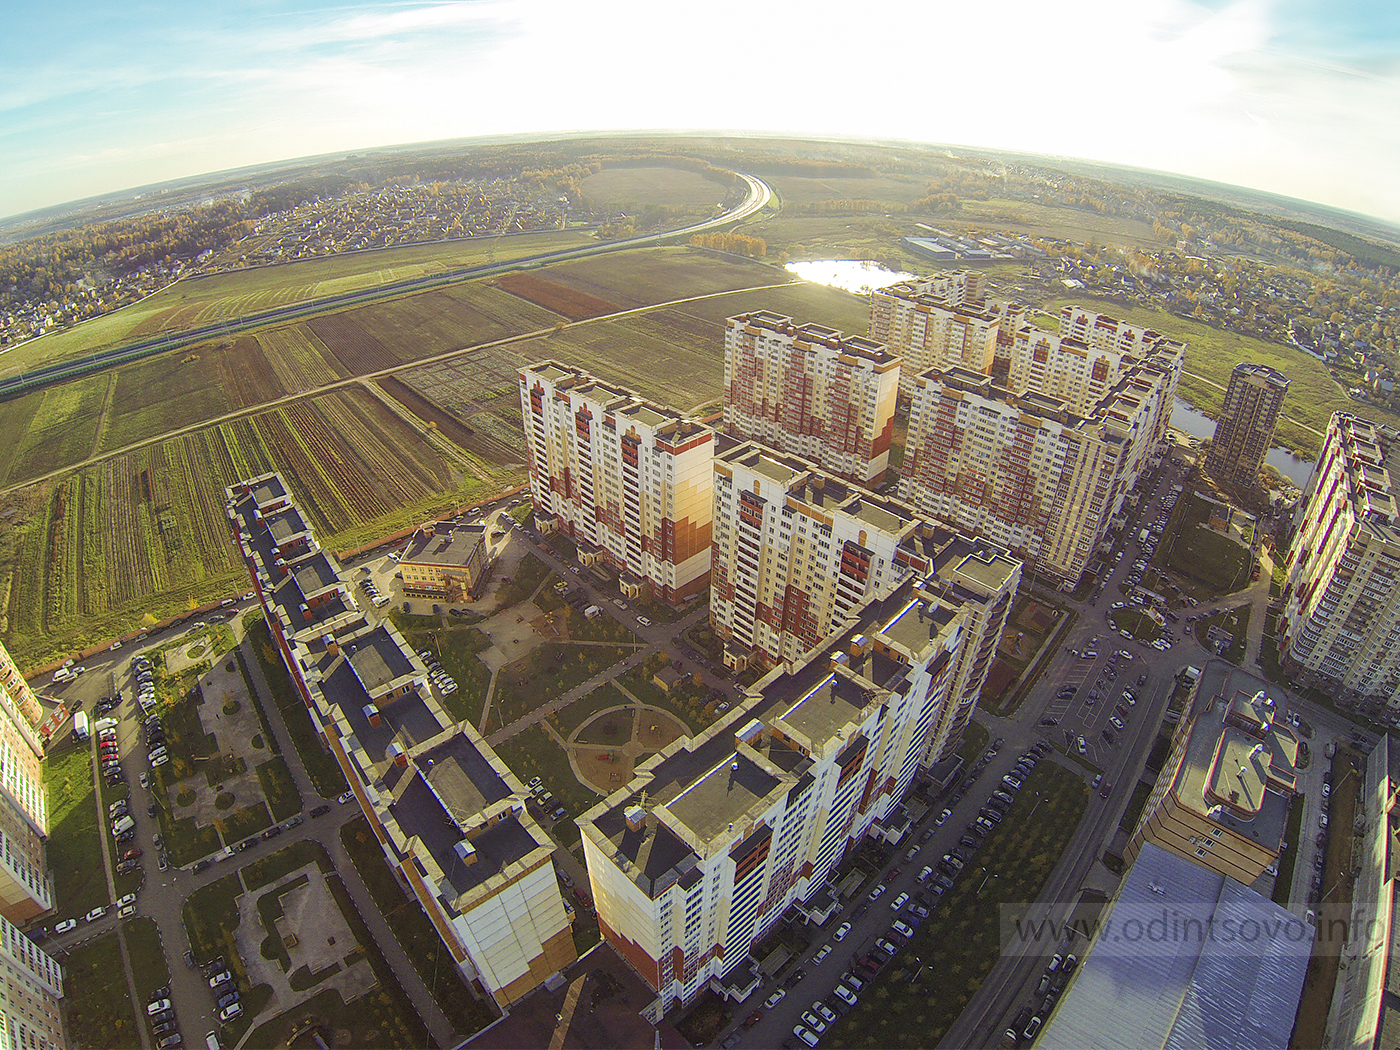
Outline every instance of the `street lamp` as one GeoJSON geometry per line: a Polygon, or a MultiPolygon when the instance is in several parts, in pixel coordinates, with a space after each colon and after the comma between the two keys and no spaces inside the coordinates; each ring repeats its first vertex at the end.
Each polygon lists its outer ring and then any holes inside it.
{"type": "Polygon", "coordinates": [[[984,881],[980,884],[975,896],[980,897],[983,889],[989,880],[994,879],[998,877],[998,873],[987,873],[987,869],[983,866],[984,876],[984,881]]]}

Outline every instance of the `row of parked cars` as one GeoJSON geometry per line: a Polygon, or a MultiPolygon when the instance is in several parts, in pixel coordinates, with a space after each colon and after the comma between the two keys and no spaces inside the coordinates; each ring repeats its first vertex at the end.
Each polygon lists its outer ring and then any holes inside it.
{"type": "Polygon", "coordinates": [[[161,1050],[173,1050],[183,1045],[174,1008],[170,997],[170,989],[168,985],[157,990],[153,999],[147,1004],[146,1011],[148,1022],[151,1027],[151,1034],[154,1045],[161,1050]]]}
{"type": "Polygon", "coordinates": [[[458,691],[458,686],[454,679],[446,673],[437,657],[429,650],[422,650],[419,654],[428,670],[430,680],[444,695],[450,695],[458,691]]]}
{"type": "Polygon", "coordinates": [[[225,965],[224,958],[221,956],[204,966],[203,972],[214,999],[221,1023],[227,1023],[239,1017],[243,1013],[235,978],[232,973],[225,965]]]}

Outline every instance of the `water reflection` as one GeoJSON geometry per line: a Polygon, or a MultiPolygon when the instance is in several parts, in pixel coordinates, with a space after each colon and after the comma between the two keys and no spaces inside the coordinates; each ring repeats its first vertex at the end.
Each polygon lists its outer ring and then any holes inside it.
{"type": "MultiPolygon", "coordinates": [[[[1171,419],[1172,426],[1196,438],[1207,439],[1213,438],[1216,424],[1214,420],[1197,410],[1183,399],[1177,397],[1171,419]]],[[[1265,462],[1272,466],[1300,488],[1304,488],[1313,470],[1314,461],[1306,458],[1295,457],[1290,449],[1275,446],[1266,454],[1265,462]]]]}
{"type": "Polygon", "coordinates": [[[787,263],[784,268],[805,280],[841,288],[860,295],[902,281],[914,279],[916,275],[907,272],[890,270],[873,261],[851,260],[819,260],[787,263]]]}

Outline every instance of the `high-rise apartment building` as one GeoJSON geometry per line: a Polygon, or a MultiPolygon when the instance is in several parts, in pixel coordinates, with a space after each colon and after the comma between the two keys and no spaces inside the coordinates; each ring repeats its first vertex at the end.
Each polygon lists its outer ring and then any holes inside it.
{"type": "Polygon", "coordinates": [[[945,521],[1017,551],[1067,587],[1073,586],[1154,448],[1163,401],[1169,401],[1163,376],[1148,365],[1129,375],[1098,404],[1089,418],[1076,415],[1066,401],[1033,392],[1019,395],[996,385],[990,377],[961,369],[930,370],[919,377],[910,416],[899,495],[922,516],[945,521]]]}
{"type": "Polygon", "coordinates": [[[1211,447],[1206,458],[1205,469],[1218,479],[1246,486],[1255,484],[1260,467],[1272,443],[1275,428],[1290,381],[1285,375],[1266,365],[1244,362],[1236,365],[1232,372],[1211,447]]]}
{"type": "Polygon", "coordinates": [[[1348,698],[1365,698],[1400,710],[1400,603],[1394,600],[1400,582],[1400,513],[1396,500],[1396,480],[1400,465],[1400,430],[1344,413],[1335,413],[1331,419],[1321,452],[1295,516],[1294,532],[1287,556],[1288,577],[1283,596],[1284,608],[1279,620],[1280,658],[1287,669],[1348,698]]]}
{"type": "Polygon", "coordinates": [[[725,340],[724,417],[726,431],[736,438],[760,441],[773,448],[804,457],[836,475],[864,484],[878,483],[887,471],[902,362],[880,343],[814,324],[797,325],[787,316],[761,311],[728,318],[725,340]]]}
{"type": "Polygon", "coordinates": [[[21,924],[53,909],[54,905],[46,858],[48,814],[42,767],[44,745],[29,714],[41,711],[37,700],[6,651],[0,646],[0,916],[21,924]]]}
{"type": "Polygon", "coordinates": [[[1173,738],[1171,751],[1148,798],[1123,857],[1130,865],[1147,842],[1250,886],[1278,859],[1297,782],[1298,739],[1284,723],[1276,698],[1280,690],[1222,660],[1212,660],[1199,675],[1173,738]]]}
{"type": "Polygon", "coordinates": [[[1165,435],[1184,362],[1184,346],[1149,329],[1134,326],[1076,307],[1067,307],[1062,311],[1058,336],[1031,326],[1022,326],[1014,335],[1006,387],[1019,394],[1034,392],[1066,401],[1074,413],[1086,417],[1130,375],[1140,377],[1149,371],[1158,377],[1160,407],[1149,424],[1154,433],[1153,444],[1165,435]]]}
{"type": "Polygon", "coordinates": [[[0,1027],[0,1045],[8,1050],[61,1050],[67,1045],[58,1001],[64,996],[62,967],[10,921],[0,916],[0,1027]]]}
{"type": "Polygon", "coordinates": [[[953,686],[954,700],[935,729],[936,757],[961,734],[989,670],[992,651],[984,643],[999,638],[1020,578],[1020,562],[994,543],[970,540],[938,524],[920,520],[911,506],[850,484],[801,459],[749,442],[723,448],[716,457],[711,617],[714,632],[725,640],[724,663],[732,668],[769,667],[800,658],[869,600],[885,598],[912,575],[954,589],[969,612],[970,641],[960,650],[953,686]]]}
{"type": "Polygon", "coordinates": [[[1006,357],[1014,334],[1024,323],[1026,308],[1022,303],[987,300],[985,275],[975,270],[944,272],[931,277],[899,283],[871,292],[870,335],[903,359],[900,382],[900,395],[912,399],[917,375],[928,369],[959,367],[991,375],[999,359],[1006,357]]]}
{"type": "Polygon", "coordinates": [[[271,474],[241,482],[227,489],[227,509],[276,644],[315,727],[343,771],[392,871],[426,912],[467,982],[504,1008],[576,960],[569,909],[552,865],[553,844],[526,810],[527,790],[469,722],[456,722],[445,709],[422,661],[389,621],[371,623],[339,577],[339,565],[319,547],[279,475],[271,474]]]}
{"type": "Polygon", "coordinates": [[[590,883],[604,937],[657,992],[662,1008],[694,998],[706,985],[739,1002],[759,987],[763,978],[751,951],[794,903],[810,917],[823,922],[837,908],[829,880],[847,851],[869,834],[897,844],[912,822],[901,804],[948,698],[971,613],[936,581],[929,589],[913,574],[883,600],[871,598],[820,645],[772,669],[725,718],[695,738],[683,737],[639,766],[633,780],[579,818],[590,883]]]}
{"type": "Polygon", "coordinates": [[[713,431],[616,386],[604,384],[581,371],[551,360],[520,369],[520,393],[536,522],[542,529],[561,528],[576,541],[584,565],[602,562],[619,571],[623,592],[635,598],[647,590],[662,600],[677,604],[704,591],[709,577],[713,431]]]}

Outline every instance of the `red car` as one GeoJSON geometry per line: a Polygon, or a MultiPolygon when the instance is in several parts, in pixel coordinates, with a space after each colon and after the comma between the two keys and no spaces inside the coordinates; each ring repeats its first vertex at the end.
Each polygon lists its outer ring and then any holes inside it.
{"type": "Polygon", "coordinates": [[[1112,789],[1112,784],[1108,782],[1105,782],[1100,789],[1100,796],[1105,799],[1109,797],[1112,789]]]}
{"type": "Polygon", "coordinates": [[[142,856],[142,850],[139,848],[133,848],[123,852],[119,860],[124,861],[133,860],[142,856]]]}
{"type": "Polygon", "coordinates": [[[746,1019],[743,1023],[743,1028],[748,1029],[756,1025],[762,1020],[764,1015],[762,1010],[757,1010],[746,1019]]]}

